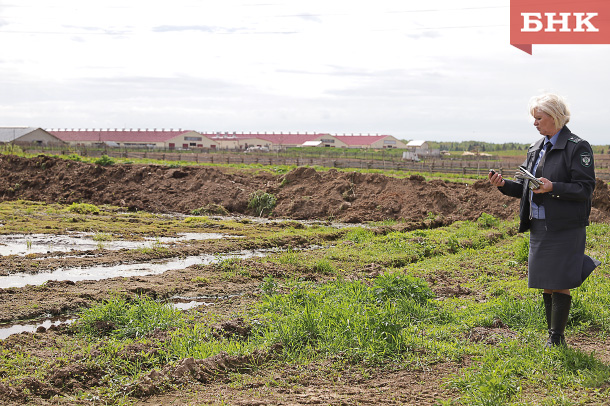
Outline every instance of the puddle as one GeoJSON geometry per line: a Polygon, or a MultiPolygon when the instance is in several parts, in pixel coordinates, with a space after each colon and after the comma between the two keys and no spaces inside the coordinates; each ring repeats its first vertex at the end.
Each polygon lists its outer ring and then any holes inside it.
{"type": "Polygon", "coordinates": [[[215,302],[208,302],[197,300],[180,300],[176,301],[172,301],[171,305],[175,308],[183,311],[193,309],[202,306],[210,306],[215,304],[215,302]]]}
{"type": "Polygon", "coordinates": [[[40,285],[50,280],[68,280],[74,282],[88,280],[100,280],[118,277],[133,277],[160,274],[170,270],[183,269],[193,265],[200,264],[206,265],[219,262],[231,258],[244,259],[254,257],[262,257],[271,252],[276,252],[278,249],[267,249],[265,250],[246,250],[235,253],[225,254],[193,256],[182,258],[144,263],[113,265],[115,266],[102,265],[89,267],[67,268],[62,268],[49,272],[42,272],[34,274],[18,273],[0,277],[0,288],[23,287],[27,285],[40,285]]]}
{"type": "Polygon", "coordinates": [[[177,237],[149,237],[142,241],[128,241],[124,240],[102,241],[96,241],[91,234],[79,233],[68,235],[40,234],[29,234],[31,235],[20,234],[0,235],[0,255],[4,256],[11,255],[25,255],[35,253],[43,253],[94,250],[101,248],[109,250],[132,249],[145,248],[157,243],[164,244],[168,244],[181,241],[219,239],[230,236],[217,233],[182,233],[177,237]]]}
{"type": "Polygon", "coordinates": [[[70,324],[74,322],[76,318],[71,317],[69,318],[57,318],[47,319],[43,321],[36,323],[21,323],[6,325],[0,325],[0,340],[6,339],[8,337],[12,335],[21,333],[26,332],[35,332],[39,327],[43,327],[47,329],[52,326],[58,326],[61,324],[70,324]]]}
{"type": "Polygon", "coordinates": [[[180,310],[187,310],[195,308],[202,306],[211,306],[216,304],[220,300],[226,300],[235,297],[242,296],[239,294],[230,294],[226,295],[208,295],[191,297],[175,296],[170,298],[171,304],[176,308],[180,310]]]}

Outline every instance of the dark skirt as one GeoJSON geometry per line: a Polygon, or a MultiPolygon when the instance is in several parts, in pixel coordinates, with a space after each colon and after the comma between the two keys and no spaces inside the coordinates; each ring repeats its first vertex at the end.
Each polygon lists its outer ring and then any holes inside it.
{"type": "Polygon", "coordinates": [[[533,219],[531,223],[530,236],[530,245],[528,265],[528,287],[533,288],[555,290],[578,288],[583,282],[600,263],[584,254],[586,238],[586,228],[582,227],[573,229],[550,232],[546,230],[545,221],[533,219]]]}

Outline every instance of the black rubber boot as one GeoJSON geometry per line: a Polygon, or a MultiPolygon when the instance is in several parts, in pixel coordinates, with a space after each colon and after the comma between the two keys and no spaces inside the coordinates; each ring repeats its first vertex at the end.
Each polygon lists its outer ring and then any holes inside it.
{"type": "Polygon", "coordinates": [[[550,335],[551,326],[552,304],[553,303],[552,294],[548,293],[543,293],[543,297],[545,312],[547,324],[547,329],[550,335]]]}
{"type": "Polygon", "coordinates": [[[554,292],[552,295],[552,302],[551,325],[549,337],[547,343],[547,347],[566,345],[564,334],[566,325],[568,321],[571,304],[571,296],[562,293],[554,292]]]}

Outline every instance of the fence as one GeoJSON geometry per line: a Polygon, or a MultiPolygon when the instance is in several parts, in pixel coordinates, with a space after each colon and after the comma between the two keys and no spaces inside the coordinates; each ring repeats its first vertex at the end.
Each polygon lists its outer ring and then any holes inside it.
{"type": "MultiPolygon", "coordinates": [[[[347,158],[336,156],[325,156],[321,154],[315,157],[304,157],[294,153],[270,152],[243,153],[231,151],[185,152],[176,151],[168,152],[146,151],[135,151],[117,148],[89,149],[81,151],[81,155],[96,157],[104,155],[115,158],[160,160],[169,161],[181,161],[199,163],[232,164],[242,164],[249,165],[254,164],[274,166],[279,165],[308,166],[316,166],[332,168],[376,169],[417,172],[447,173],[485,177],[490,167],[511,177],[523,161],[523,157],[497,158],[491,158],[479,159],[473,156],[466,159],[458,159],[454,157],[430,158],[417,162],[404,160],[397,156],[381,156],[372,153],[368,158],[347,158]]],[[[603,154],[595,154],[596,176],[605,181],[610,181],[610,156],[603,154]]],[[[27,149],[29,153],[43,152],[27,149]]],[[[56,151],[65,154],[70,153],[66,151],[56,151]]]]}

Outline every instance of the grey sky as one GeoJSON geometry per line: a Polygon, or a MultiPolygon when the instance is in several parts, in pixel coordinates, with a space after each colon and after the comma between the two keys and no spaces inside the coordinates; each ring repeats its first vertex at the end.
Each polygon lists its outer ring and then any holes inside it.
{"type": "Polygon", "coordinates": [[[533,57],[509,45],[509,0],[436,0],[422,1],[378,0],[374,2],[291,0],[266,3],[244,0],[205,1],[187,0],[162,1],[110,0],[96,3],[73,0],[57,0],[51,5],[45,0],[0,0],[0,126],[22,125],[49,128],[178,128],[206,131],[325,131],[333,133],[388,133],[402,139],[453,140],[478,140],[490,142],[530,142],[539,137],[527,115],[528,98],[547,90],[565,95],[572,108],[571,130],[594,144],[609,144],[603,120],[610,115],[608,69],[610,65],[610,45],[534,45],[533,57]]]}

